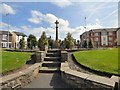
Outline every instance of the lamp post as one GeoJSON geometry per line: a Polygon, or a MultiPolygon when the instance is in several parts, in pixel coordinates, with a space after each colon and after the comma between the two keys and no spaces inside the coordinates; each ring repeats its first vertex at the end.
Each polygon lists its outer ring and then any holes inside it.
{"type": "Polygon", "coordinates": [[[7,13],[6,16],[8,16],[8,37],[7,40],[8,38],[7,42],[7,46],[9,49],[9,13],[7,13]]]}

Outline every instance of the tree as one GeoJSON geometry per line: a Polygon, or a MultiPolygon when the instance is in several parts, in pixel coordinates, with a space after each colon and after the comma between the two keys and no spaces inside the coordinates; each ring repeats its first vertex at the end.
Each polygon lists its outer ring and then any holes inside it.
{"type": "Polygon", "coordinates": [[[93,48],[93,45],[91,39],[90,39],[88,43],[88,47],[91,48],[93,48]]]}
{"type": "Polygon", "coordinates": [[[48,37],[48,40],[49,48],[53,48],[53,45],[54,41],[55,40],[51,39],[51,35],[49,39],[48,37]]]}
{"type": "Polygon", "coordinates": [[[59,48],[60,46],[60,44],[58,40],[54,41],[53,42],[52,48],[59,48]]]}
{"type": "Polygon", "coordinates": [[[25,42],[23,37],[22,40],[21,38],[19,43],[20,45],[20,49],[24,49],[25,45],[25,42]]]}
{"type": "Polygon", "coordinates": [[[74,46],[74,40],[72,36],[73,35],[68,32],[66,38],[65,38],[63,42],[62,40],[61,47],[63,48],[72,49],[74,46]]]}
{"type": "Polygon", "coordinates": [[[61,49],[65,49],[66,48],[66,44],[64,39],[62,42],[61,40],[60,47],[61,49]]]}
{"type": "Polygon", "coordinates": [[[28,36],[27,42],[28,44],[28,48],[32,49],[34,49],[32,48],[37,46],[37,40],[35,36],[31,34],[28,36]]]}
{"type": "Polygon", "coordinates": [[[83,48],[87,48],[87,42],[88,41],[84,40],[82,46],[83,48]]]}
{"type": "Polygon", "coordinates": [[[38,41],[38,47],[43,50],[43,48],[46,46],[44,45],[48,45],[48,38],[47,40],[46,34],[47,33],[43,32],[39,40],[38,41]]]}

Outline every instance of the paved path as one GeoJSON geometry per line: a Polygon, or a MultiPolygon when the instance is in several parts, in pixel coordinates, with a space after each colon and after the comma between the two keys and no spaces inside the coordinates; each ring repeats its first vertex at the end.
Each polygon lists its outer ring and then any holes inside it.
{"type": "Polygon", "coordinates": [[[38,77],[33,80],[30,84],[25,87],[26,88],[54,88],[52,89],[57,88],[70,88],[70,86],[65,83],[61,80],[60,73],[39,73],[38,77]]]}

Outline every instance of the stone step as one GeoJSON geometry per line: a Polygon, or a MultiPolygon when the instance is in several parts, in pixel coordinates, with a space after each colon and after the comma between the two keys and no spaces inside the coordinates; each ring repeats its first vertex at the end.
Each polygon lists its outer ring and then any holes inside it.
{"type": "Polygon", "coordinates": [[[58,49],[52,49],[47,51],[49,53],[60,53],[60,50],[58,49]]]}
{"type": "Polygon", "coordinates": [[[60,61],[60,57],[46,57],[45,56],[44,61],[60,61]]]}
{"type": "Polygon", "coordinates": [[[42,67],[60,67],[60,64],[62,64],[58,61],[45,61],[42,63],[42,67]]]}
{"type": "Polygon", "coordinates": [[[41,73],[49,73],[60,72],[60,68],[58,67],[40,67],[42,68],[38,71],[41,73]]]}
{"type": "Polygon", "coordinates": [[[47,52],[46,57],[60,57],[60,53],[48,53],[47,52]]]}

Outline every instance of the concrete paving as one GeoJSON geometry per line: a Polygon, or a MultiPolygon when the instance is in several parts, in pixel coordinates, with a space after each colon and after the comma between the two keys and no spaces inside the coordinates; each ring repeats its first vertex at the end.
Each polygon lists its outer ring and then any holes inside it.
{"type": "Polygon", "coordinates": [[[60,73],[39,73],[38,77],[36,78],[29,84],[25,87],[23,88],[54,88],[52,89],[59,88],[71,88],[71,86],[70,86],[61,80],[60,73]]]}

